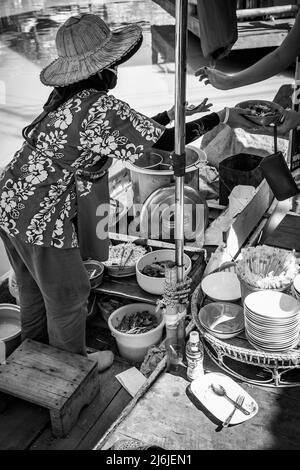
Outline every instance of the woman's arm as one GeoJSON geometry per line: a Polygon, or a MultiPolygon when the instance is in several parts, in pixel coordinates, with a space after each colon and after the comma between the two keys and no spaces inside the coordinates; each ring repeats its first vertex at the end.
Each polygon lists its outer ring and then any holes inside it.
{"type": "MultiPolygon", "coordinates": [[[[185,114],[186,116],[190,116],[197,113],[208,112],[209,112],[210,108],[212,105],[212,103],[208,103],[208,98],[206,98],[198,105],[188,105],[188,102],[186,102],[185,109],[185,114]]],[[[169,110],[158,114],[151,118],[152,119],[158,123],[164,126],[168,125],[170,122],[174,120],[175,116],[175,105],[173,105],[169,110]]]]}
{"type": "MultiPolygon", "coordinates": [[[[239,127],[244,129],[249,132],[251,132],[258,127],[243,117],[243,114],[248,114],[248,111],[237,108],[228,108],[226,113],[226,108],[216,113],[212,113],[201,118],[190,122],[186,124],[185,129],[186,138],[185,143],[187,144],[200,137],[220,123],[227,123],[231,128],[239,127]]],[[[172,128],[166,129],[160,139],[152,147],[168,151],[174,151],[174,142],[175,130],[173,126],[172,128]]]]}
{"type": "Polygon", "coordinates": [[[296,58],[300,53],[300,12],[297,16],[293,27],[281,45],[276,49],[251,66],[235,74],[229,75],[216,69],[211,69],[208,67],[203,67],[197,70],[195,75],[200,77],[200,81],[204,80],[205,85],[210,84],[216,88],[225,90],[240,87],[261,81],[271,77],[285,70],[296,58]]]}

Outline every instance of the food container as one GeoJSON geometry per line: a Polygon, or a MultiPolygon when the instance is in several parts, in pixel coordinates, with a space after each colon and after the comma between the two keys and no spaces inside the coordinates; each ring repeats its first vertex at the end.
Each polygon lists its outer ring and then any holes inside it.
{"type": "Polygon", "coordinates": [[[0,304],[0,340],[5,343],[6,352],[6,356],[10,355],[21,343],[21,326],[20,307],[16,305],[3,303],[4,304],[0,304]]]}
{"type": "Polygon", "coordinates": [[[286,250],[265,245],[257,245],[259,246],[242,248],[240,258],[236,263],[236,270],[241,286],[242,301],[244,302],[246,296],[254,292],[265,290],[271,290],[281,292],[288,291],[291,287],[294,279],[299,271],[299,267],[298,262],[294,254],[286,250]]]}
{"type": "Polygon", "coordinates": [[[227,339],[238,335],[244,328],[244,319],[243,308],[236,304],[230,303],[212,302],[201,308],[199,312],[199,320],[202,326],[210,333],[220,339],[227,339]]]}
{"type": "MultiPolygon", "coordinates": [[[[160,250],[156,250],[141,257],[137,263],[136,268],[136,275],[137,281],[140,287],[147,292],[157,295],[161,295],[164,293],[164,289],[165,277],[153,277],[143,274],[143,269],[148,265],[155,263],[169,260],[175,262],[175,250],[169,249],[164,249],[160,250]]],[[[192,267],[192,263],[190,257],[184,253],[183,260],[185,268],[185,275],[188,275],[192,267]]]]}
{"type": "MultiPolygon", "coordinates": [[[[124,164],[130,171],[133,193],[133,200],[134,204],[143,204],[149,195],[159,188],[167,186],[175,182],[175,179],[172,165],[171,152],[156,149],[152,149],[144,154],[143,156],[133,163],[129,162],[124,162],[124,164]]],[[[197,190],[199,189],[199,168],[207,162],[206,154],[202,150],[190,145],[185,147],[186,155],[185,184],[197,190]]]]}
{"type": "Polygon", "coordinates": [[[91,287],[91,288],[95,288],[99,286],[102,283],[104,274],[104,264],[96,260],[87,260],[83,262],[88,273],[90,281],[91,287]]]}
{"type": "Polygon", "coordinates": [[[107,272],[110,276],[118,278],[127,277],[131,276],[135,274],[137,260],[144,254],[147,252],[147,248],[137,244],[128,242],[130,243],[122,243],[115,245],[111,245],[109,249],[109,260],[104,262],[105,268],[107,272]]]}
{"type": "Polygon", "coordinates": [[[118,349],[121,356],[129,360],[137,362],[142,362],[149,347],[159,343],[161,341],[164,324],[165,324],[164,319],[160,311],[156,313],[156,306],[145,303],[134,303],[121,307],[113,312],[108,319],[108,325],[111,331],[111,334],[115,337],[118,349]],[[124,316],[128,316],[134,313],[145,311],[152,313],[158,318],[159,322],[158,326],[147,332],[138,334],[134,334],[124,333],[117,330],[116,327],[122,320],[124,316]]]}
{"type": "Polygon", "coordinates": [[[202,279],[201,284],[201,288],[203,292],[206,296],[212,300],[219,302],[237,302],[241,297],[241,290],[240,283],[237,276],[234,272],[228,271],[222,271],[218,272],[212,273],[202,279]]]}
{"type": "Polygon", "coordinates": [[[279,105],[273,102],[264,100],[247,100],[237,104],[236,107],[244,109],[249,109],[249,114],[245,115],[250,121],[256,124],[263,126],[269,126],[272,124],[278,124],[280,120],[282,114],[283,108],[279,105]]]}

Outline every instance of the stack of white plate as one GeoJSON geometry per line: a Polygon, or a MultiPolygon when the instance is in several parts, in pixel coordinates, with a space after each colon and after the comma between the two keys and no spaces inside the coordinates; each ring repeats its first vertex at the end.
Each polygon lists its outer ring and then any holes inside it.
{"type": "Polygon", "coordinates": [[[292,292],[295,297],[300,301],[300,274],[298,274],[294,279],[292,288],[292,292]]]}
{"type": "Polygon", "coordinates": [[[255,348],[270,351],[285,351],[293,348],[299,343],[300,321],[300,303],[293,297],[277,291],[264,290],[249,294],[246,298],[244,304],[245,328],[248,340],[255,348]]]}

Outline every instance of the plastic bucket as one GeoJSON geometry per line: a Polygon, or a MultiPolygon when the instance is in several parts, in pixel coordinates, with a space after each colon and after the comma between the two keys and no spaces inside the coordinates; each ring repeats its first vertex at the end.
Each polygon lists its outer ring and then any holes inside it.
{"type": "Polygon", "coordinates": [[[123,306],[113,312],[108,319],[108,325],[113,336],[115,337],[118,349],[121,356],[132,361],[138,362],[142,362],[149,347],[157,344],[161,341],[164,324],[165,323],[161,313],[156,311],[156,306],[145,303],[136,303],[123,306]],[[137,334],[129,334],[118,331],[115,327],[122,321],[123,317],[137,312],[141,312],[143,311],[147,311],[155,315],[161,321],[157,327],[145,333],[137,334]]]}
{"type": "Polygon", "coordinates": [[[260,167],[259,166],[262,160],[262,157],[256,155],[240,153],[227,158],[219,164],[219,200],[221,205],[228,205],[228,196],[235,186],[240,185],[247,185],[256,187],[261,183],[264,178],[260,167]]]}

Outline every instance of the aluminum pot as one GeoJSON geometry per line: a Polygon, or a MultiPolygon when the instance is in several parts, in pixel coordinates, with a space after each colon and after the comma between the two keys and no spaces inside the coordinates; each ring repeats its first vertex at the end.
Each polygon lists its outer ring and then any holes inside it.
{"type": "MultiPolygon", "coordinates": [[[[143,204],[150,194],[159,188],[167,186],[175,182],[174,172],[172,166],[171,153],[157,149],[153,149],[144,153],[143,156],[133,163],[129,162],[125,162],[125,166],[130,170],[133,193],[133,204],[143,204]]],[[[207,163],[206,155],[204,151],[188,144],[185,149],[186,151],[186,165],[185,184],[197,190],[199,189],[199,168],[207,163]]]]}

